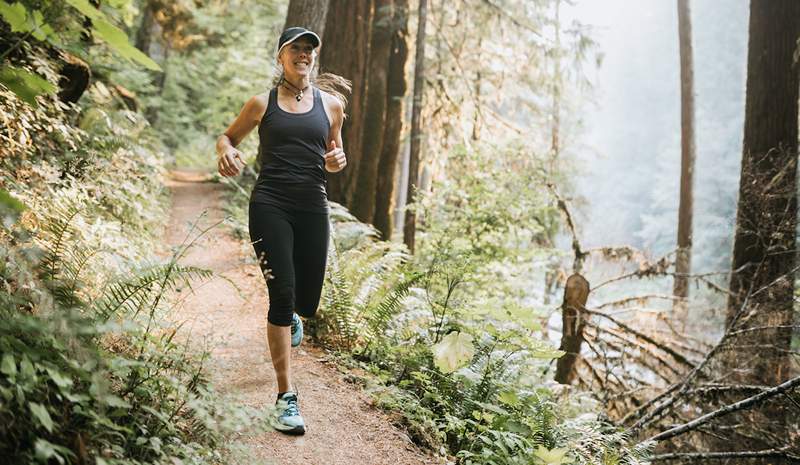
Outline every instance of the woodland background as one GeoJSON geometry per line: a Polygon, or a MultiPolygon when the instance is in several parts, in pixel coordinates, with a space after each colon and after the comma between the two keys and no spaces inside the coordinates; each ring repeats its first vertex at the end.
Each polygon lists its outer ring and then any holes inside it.
{"type": "MultiPolygon", "coordinates": [[[[179,263],[190,241],[165,262],[153,255],[169,202],[162,182],[169,167],[215,170],[214,142],[250,96],[268,89],[275,75],[274,44],[284,26],[305,25],[323,36],[319,67],[352,80],[344,134],[348,168],[327,178],[335,228],[320,318],[310,324],[311,335],[346,367],[367,370],[377,404],[398,414],[414,441],[459,464],[796,463],[800,458],[797,256],[797,178],[800,3],[793,0],[650,0],[637,2],[572,0],[321,0],[259,1],[229,0],[28,0],[0,3],[0,164],[2,316],[0,328],[0,456],[26,463],[231,463],[230,435],[257,426],[259,415],[217,396],[204,371],[206,353],[184,350],[173,327],[164,327],[165,294],[208,277],[211,272],[179,263]]],[[[241,178],[216,180],[230,186],[228,227],[246,241],[246,204],[257,170],[257,138],[250,136],[240,147],[251,159],[241,178]]]]}

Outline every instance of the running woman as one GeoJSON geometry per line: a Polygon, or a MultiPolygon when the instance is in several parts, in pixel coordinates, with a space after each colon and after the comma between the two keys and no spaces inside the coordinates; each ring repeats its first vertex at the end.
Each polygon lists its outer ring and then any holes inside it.
{"type": "Polygon", "coordinates": [[[267,332],[269,349],[278,384],[277,409],[271,423],[277,430],[289,434],[305,434],[306,427],[298,406],[298,396],[291,383],[291,348],[300,344],[303,333],[302,318],[315,317],[319,302],[326,264],[329,236],[329,208],[326,189],[326,172],[338,172],[348,164],[342,146],[341,130],[344,118],[344,97],[336,91],[331,83],[348,88],[348,82],[341,77],[328,74],[315,77],[313,70],[321,41],[317,33],[301,27],[290,27],[281,34],[277,47],[277,61],[281,73],[274,87],[267,92],[250,98],[234,121],[217,141],[218,169],[222,176],[238,176],[245,164],[241,152],[235,148],[253,128],[258,127],[262,166],[249,200],[249,235],[267,285],[270,305],[267,314],[267,332]],[[329,92],[321,90],[316,84],[327,87],[329,92]]]}

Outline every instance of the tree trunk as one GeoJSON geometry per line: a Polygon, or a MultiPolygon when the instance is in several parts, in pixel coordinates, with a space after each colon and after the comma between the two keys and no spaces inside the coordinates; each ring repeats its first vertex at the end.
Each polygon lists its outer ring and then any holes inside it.
{"type": "Polygon", "coordinates": [[[163,35],[163,29],[156,19],[156,11],[159,7],[159,3],[152,1],[147,1],[144,6],[141,21],[135,37],[135,46],[159,64],[163,64],[167,57],[166,44],[163,35]]]}
{"type": "MultiPolygon", "coordinates": [[[[404,215],[404,211],[406,204],[406,197],[408,188],[409,178],[410,148],[410,142],[408,138],[403,138],[400,150],[400,159],[398,162],[398,167],[400,171],[399,176],[399,184],[395,194],[395,198],[396,206],[394,211],[395,215],[393,219],[393,231],[402,235],[405,220],[404,215]]],[[[410,121],[410,105],[403,110],[407,114],[405,119],[410,121]]]]}
{"type": "MultiPolygon", "coordinates": [[[[800,32],[800,3],[795,0],[751,0],[751,6],[744,144],[730,286],[731,294],[728,301],[728,323],[732,323],[744,305],[744,312],[752,313],[735,321],[735,327],[750,327],[790,325],[792,321],[797,210],[798,93],[799,89],[798,68],[793,58],[800,32]]],[[[761,345],[765,347],[733,348],[737,354],[736,369],[745,365],[752,370],[740,380],[764,384],[777,384],[788,379],[788,354],[791,332],[789,327],[752,331],[749,336],[740,338],[737,345],[761,345]]]]}
{"type": "Polygon", "coordinates": [[[352,213],[362,222],[373,223],[374,219],[378,170],[384,139],[384,128],[386,120],[388,71],[389,60],[392,44],[392,0],[375,0],[370,39],[370,49],[367,70],[368,85],[365,104],[365,116],[362,128],[362,153],[350,208],[352,213]]]}
{"type": "MultiPolygon", "coordinates": [[[[798,98],[800,83],[798,67],[793,58],[800,35],[800,3],[796,0],[751,0],[749,32],[747,84],[743,151],[727,319],[729,329],[746,331],[734,337],[722,358],[719,377],[732,384],[776,385],[789,379],[796,253],[797,201],[798,98]]],[[[771,404],[757,411],[732,414],[725,420],[736,427],[722,446],[730,450],[753,450],[772,445],[770,438],[790,440],[786,427],[787,411],[781,405],[771,404]]],[[[789,463],[785,461],[762,459],[759,463],[789,463]]]]}
{"type": "Polygon", "coordinates": [[[581,310],[587,302],[590,288],[588,281],[581,274],[575,273],[568,278],[565,287],[562,309],[562,337],[559,349],[567,353],[558,359],[555,380],[562,384],[571,384],[577,375],[576,368],[577,363],[580,358],[580,351],[584,339],[583,334],[585,323],[581,310]]]}
{"type": "Polygon", "coordinates": [[[554,30],[553,77],[552,90],[552,111],[550,167],[551,174],[555,169],[555,165],[560,153],[560,140],[559,136],[560,128],[560,112],[562,80],[561,66],[560,17],[560,6],[561,0],[555,0],[555,7],[554,30]]]}
{"type": "MultiPolygon", "coordinates": [[[[141,22],[135,38],[135,46],[149,57],[161,65],[162,71],[153,76],[153,84],[158,90],[159,96],[162,92],[166,81],[166,63],[169,53],[169,43],[165,40],[163,27],[156,19],[157,10],[162,7],[162,3],[152,0],[145,1],[141,22]]],[[[146,118],[151,125],[156,125],[159,114],[158,108],[152,107],[147,107],[144,111],[146,118]]]]}
{"type": "Polygon", "coordinates": [[[320,58],[320,69],[324,72],[331,72],[352,80],[353,90],[347,106],[347,116],[342,131],[344,150],[348,156],[348,167],[338,173],[328,174],[328,181],[327,185],[329,198],[349,207],[363,152],[361,138],[364,115],[364,102],[367,89],[366,68],[369,52],[369,41],[373,1],[330,0],[328,10],[320,58]]]}
{"type": "MultiPolygon", "coordinates": [[[[409,178],[406,205],[412,205],[415,200],[415,194],[419,181],[419,168],[421,145],[422,141],[421,120],[422,101],[424,88],[424,69],[425,33],[427,14],[427,0],[419,0],[418,21],[414,78],[414,93],[412,111],[412,117],[410,141],[409,178]]],[[[404,242],[412,254],[414,253],[416,221],[416,213],[412,210],[406,210],[404,226],[404,242]]]]}
{"type": "Polygon", "coordinates": [[[313,31],[322,38],[324,35],[327,14],[329,7],[329,0],[290,0],[287,13],[284,29],[296,26],[304,27],[313,31]]]}
{"type": "Polygon", "coordinates": [[[684,328],[686,323],[688,308],[688,275],[691,271],[692,227],[693,209],[693,185],[695,157],[695,137],[694,94],[693,55],[689,0],[678,0],[679,45],[681,84],[681,163],[680,196],[678,217],[677,250],[673,295],[676,299],[673,308],[675,320],[684,328]]]}
{"type": "Polygon", "coordinates": [[[395,0],[392,21],[393,25],[392,44],[389,59],[388,83],[386,97],[386,114],[383,141],[377,175],[377,189],[375,193],[375,211],[373,224],[381,233],[384,239],[390,239],[393,231],[393,214],[395,193],[398,182],[397,170],[400,151],[404,117],[404,100],[407,89],[405,68],[408,56],[408,46],[407,42],[408,28],[408,0],[395,0]]]}

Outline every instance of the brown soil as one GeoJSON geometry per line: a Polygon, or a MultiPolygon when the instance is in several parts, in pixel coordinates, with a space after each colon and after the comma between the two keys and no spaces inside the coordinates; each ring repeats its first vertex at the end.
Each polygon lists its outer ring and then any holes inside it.
{"type": "MultiPolygon", "coordinates": [[[[244,405],[261,409],[273,404],[277,388],[266,342],[266,313],[268,304],[265,283],[256,263],[249,243],[232,236],[224,223],[213,228],[192,247],[181,263],[214,270],[215,277],[196,286],[193,293],[182,292],[172,320],[186,322],[181,330],[184,336],[196,342],[207,340],[212,346],[212,359],[209,365],[212,380],[217,389],[238,399],[244,405]]],[[[431,464],[442,462],[413,445],[406,434],[391,424],[388,416],[370,405],[369,397],[354,385],[344,381],[344,375],[329,363],[324,363],[325,353],[306,341],[292,353],[293,379],[299,393],[301,411],[307,424],[305,436],[295,437],[271,431],[248,436],[244,440],[260,463],[317,465],[326,464],[431,464]]],[[[170,247],[180,244],[186,237],[190,222],[196,222],[203,211],[208,213],[200,221],[200,227],[217,223],[224,215],[220,207],[224,185],[210,182],[208,174],[173,171],[167,184],[172,193],[171,219],[164,236],[170,247]]]]}

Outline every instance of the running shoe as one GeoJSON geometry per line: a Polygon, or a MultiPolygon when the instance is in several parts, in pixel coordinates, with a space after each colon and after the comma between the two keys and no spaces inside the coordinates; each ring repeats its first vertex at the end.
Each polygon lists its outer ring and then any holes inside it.
{"type": "Polygon", "coordinates": [[[300,414],[297,402],[297,394],[290,391],[284,393],[278,399],[275,405],[275,411],[271,418],[271,423],[274,428],[282,433],[296,435],[301,435],[305,433],[305,426],[303,418],[300,414]]]}
{"type": "Polygon", "coordinates": [[[295,312],[293,315],[291,325],[291,346],[295,347],[299,346],[302,340],[303,336],[303,325],[302,321],[299,316],[295,312]]]}

